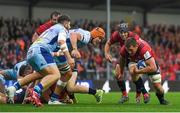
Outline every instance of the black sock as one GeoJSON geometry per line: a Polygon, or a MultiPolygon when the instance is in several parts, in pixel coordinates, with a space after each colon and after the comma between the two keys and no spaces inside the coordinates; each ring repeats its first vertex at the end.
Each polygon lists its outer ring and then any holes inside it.
{"type": "Polygon", "coordinates": [[[136,93],[141,93],[141,87],[138,83],[137,81],[135,82],[134,82],[136,86],[136,93]]]}
{"type": "Polygon", "coordinates": [[[89,88],[89,92],[87,93],[94,95],[96,94],[96,90],[95,90],[91,88],[89,88]]]}
{"type": "Polygon", "coordinates": [[[124,80],[118,80],[117,83],[122,92],[126,91],[126,87],[125,82],[124,80]]]}
{"type": "Polygon", "coordinates": [[[141,77],[139,77],[139,79],[135,82],[134,82],[136,85],[136,90],[140,91],[139,90],[144,94],[147,93],[147,90],[145,89],[143,81],[141,77]]]}
{"type": "Polygon", "coordinates": [[[71,98],[69,99],[74,99],[75,97],[74,93],[72,93],[70,94],[67,95],[71,98]]]}
{"type": "Polygon", "coordinates": [[[165,93],[161,94],[156,93],[156,95],[160,103],[163,101],[164,101],[164,94],[165,93]]]}

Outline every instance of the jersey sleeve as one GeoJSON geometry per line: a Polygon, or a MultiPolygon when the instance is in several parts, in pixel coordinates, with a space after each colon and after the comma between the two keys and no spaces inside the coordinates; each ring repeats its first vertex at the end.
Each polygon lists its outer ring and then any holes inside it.
{"type": "Polygon", "coordinates": [[[90,40],[90,32],[85,32],[83,36],[82,34],[81,37],[80,41],[85,44],[88,44],[90,40]]]}
{"type": "Polygon", "coordinates": [[[118,39],[117,40],[118,36],[117,38],[118,32],[116,31],[111,35],[110,40],[111,45],[112,44],[116,43],[118,39]]]}
{"type": "Polygon", "coordinates": [[[147,48],[145,47],[141,49],[140,54],[141,56],[145,61],[153,57],[153,55],[152,55],[150,50],[147,48]]]}
{"type": "Polygon", "coordinates": [[[66,42],[67,36],[68,36],[67,33],[66,29],[62,27],[58,26],[57,25],[58,28],[56,29],[59,29],[58,37],[58,41],[62,40],[66,42]]]}

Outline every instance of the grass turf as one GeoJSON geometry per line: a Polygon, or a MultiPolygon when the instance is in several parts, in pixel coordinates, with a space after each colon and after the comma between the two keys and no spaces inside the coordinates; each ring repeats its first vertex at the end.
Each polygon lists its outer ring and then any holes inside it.
{"type": "Polygon", "coordinates": [[[78,104],[70,105],[46,105],[45,103],[44,107],[38,108],[37,108],[32,105],[11,104],[0,104],[0,112],[122,112],[120,111],[127,112],[132,112],[130,111],[137,112],[172,112],[172,111],[176,112],[180,112],[180,93],[178,92],[170,92],[165,95],[165,96],[169,102],[170,100],[170,105],[160,105],[155,95],[156,94],[152,92],[151,95],[151,99],[149,103],[148,104],[144,104],[142,98],[142,102],[140,104],[136,104],[135,101],[135,93],[133,92],[129,94],[130,99],[129,102],[128,102],[124,104],[118,104],[118,101],[120,97],[120,93],[114,92],[110,92],[112,93],[104,94],[103,98],[103,102],[100,104],[96,104],[95,98],[93,96],[85,94],[77,94],[76,97],[77,97],[79,102],[78,104]]]}

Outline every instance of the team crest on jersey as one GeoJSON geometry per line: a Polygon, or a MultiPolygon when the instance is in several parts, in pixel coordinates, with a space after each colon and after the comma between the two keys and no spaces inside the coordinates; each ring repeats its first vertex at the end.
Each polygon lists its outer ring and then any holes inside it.
{"type": "Polygon", "coordinates": [[[144,57],[146,60],[150,58],[151,56],[151,55],[148,50],[144,55],[144,57]]]}

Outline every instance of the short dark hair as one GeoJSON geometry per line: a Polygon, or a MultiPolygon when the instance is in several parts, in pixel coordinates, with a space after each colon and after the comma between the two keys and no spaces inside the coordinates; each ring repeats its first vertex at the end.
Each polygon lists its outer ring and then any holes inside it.
{"type": "Polygon", "coordinates": [[[137,42],[135,38],[133,37],[128,37],[126,41],[125,40],[125,44],[126,48],[129,48],[131,46],[136,46],[137,44],[137,42]]]}
{"type": "Polygon", "coordinates": [[[63,23],[65,21],[71,21],[70,16],[68,15],[61,15],[58,19],[58,23],[63,23]]]}
{"type": "Polygon", "coordinates": [[[62,13],[55,11],[51,13],[50,17],[52,20],[53,16],[55,16],[62,15],[60,14],[62,13]]]}
{"type": "Polygon", "coordinates": [[[32,67],[28,64],[26,65],[22,65],[19,70],[19,75],[22,76],[26,70],[30,70],[31,68],[32,67]]]}

